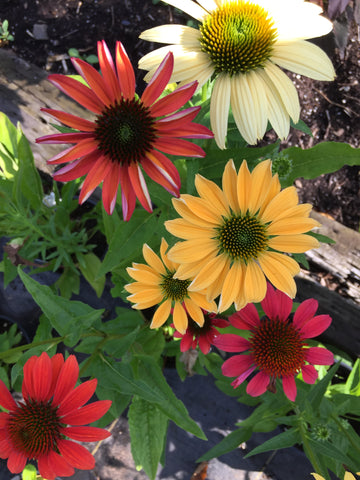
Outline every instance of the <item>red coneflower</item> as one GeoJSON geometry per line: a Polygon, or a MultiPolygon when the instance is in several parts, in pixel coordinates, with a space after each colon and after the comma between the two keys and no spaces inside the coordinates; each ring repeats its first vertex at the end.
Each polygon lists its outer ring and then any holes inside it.
{"type": "Polygon", "coordinates": [[[37,143],[55,143],[76,144],[47,161],[52,164],[70,163],[54,174],[55,180],[68,181],[87,175],[79,197],[80,203],[84,202],[102,181],[102,197],[105,210],[110,214],[114,211],[119,184],[121,186],[123,215],[125,220],[129,220],[135,207],[136,197],[147,211],[152,212],[151,201],[141,167],[150,178],[161,185],[173,195],[179,196],[180,176],[175,166],[164,154],[198,157],[205,157],[205,152],[197,145],[180,138],[210,138],[214,135],[206,127],[192,122],[201,107],[193,107],[174,113],[191,98],[197,86],[197,82],[192,82],[166,95],[159,99],[170,79],[173,69],[173,56],[170,52],[162,62],[140,98],[135,94],[135,78],[133,68],[121,42],[116,42],[116,58],[115,65],[105,42],[98,42],[98,54],[101,74],[89,64],[79,58],[72,58],[73,65],[82,77],[86,84],[68,76],[57,74],[50,75],[49,80],[57,87],[84,107],[96,115],[93,122],[65,112],[46,108],[42,109],[67,126],[77,130],[77,132],[54,134],[38,138],[37,143]]]}
{"type": "Polygon", "coordinates": [[[70,355],[65,362],[62,354],[57,354],[51,358],[44,352],[39,357],[33,356],[24,364],[24,378],[22,386],[23,402],[16,403],[4,383],[0,379],[0,405],[9,412],[0,412],[0,458],[7,459],[7,466],[12,473],[20,473],[24,469],[28,459],[37,459],[40,475],[48,480],[53,480],[57,476],[72,476],[75,468],[86,470],[94,468],[95,460],[86,448],[66,438],[85,442],[99,441],[112,435],[104,429],[82,425],[96,421],[106,413],[111,405],[111,401],[103,400],[84,405],[94,394],[97,383],[96,379],[89,380],[74,388],[79,376],[79,368],[75,355],[70,355]]]}
{"type": "Polygon", "coordinates": [[[214,345],[220,349],[229,352],[246,352],[246,355],[236,355],[225,361],[222,367],[222,371],[225,376],[237,377],[232,383],[235,389],[256,369],[260,370],[249,382],[246,390],[249,395],[258,396],[262,394],[267,390],[273,390],[276,378],[281,378],[284,392],[289,399],[294,401],[297,393],[295,380],[295,376],[301,372],[303,379],[306,383],[314,383],[319,375],[313,365],[331,365],[334,361],[333,355],[329,350],[319,347],[309,347],[304,340],[319,335],[329,327],[331,320],[330,315],[322,315],[314,316],[318,306],[318,302],[312,298],[301,303],[291,319],[292,300],[285,294],[274,289],[268,283],[267,294],[261,304],[266,316],[260,320],[255,304],[249,304],[244,308],[229,317],[230,322],[234,327],[251,332],[250,337],[246,339],[236,334],[224,334],[214,339],[214,345]]]}
{"type": "Polygon", "coordinates": [[[218,330],[215,328],[225,328],[230,325],[228,320],[216,317],[216,314],[212,313],[204,313],[204,324],[200,326],[190,318],[186,332],[182,335],[179,331],[174,332],[174,338],[181,338],[180,347],[180,352],[185,352],[191,349],[196,349],[197,345],[198,345],[203,354],[208,354],[215,339],[219,334],[218,330]]]}

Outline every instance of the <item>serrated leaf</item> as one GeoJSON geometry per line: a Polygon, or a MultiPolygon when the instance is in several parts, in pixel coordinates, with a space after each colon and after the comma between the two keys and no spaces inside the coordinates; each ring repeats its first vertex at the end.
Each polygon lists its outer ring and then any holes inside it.
{"type": "Polygon", "coordinates": [[[212,448],[198,459],[197,462],[202,462],[210,460],[221,456],[234,450],[239,447],[240,444],[249,440],[252,434],[252,428],[240,428],[240,429],[233,431],[220,441],[217,445],[212,448]]]}
{"type": "Polygon", "coordinates": [[[359,465],[354,464],[350,457],[338,449],[334,446],[328,441],[318,442],[310,438],[308,439],[309,447],[319,455],[323,455],[330,458],[334,459],[346,465],[350,469],[356,471],[359,469],[359,465]]]}
{"type": "Polygon", "coordinates": [[[292,428],[266,441],[262,444],[255,448],[244,457],[246,458],[258,454],[273,450],[277,450],[285,448],[289,448],[293,446],[297,443],[301,443],[301,437],[299,432],[296,428],[292,428]]]}
{"type": "Polygon", "coordinates": [[[131,450],[136,466],[142,468],[151,480],[155,479],[159,463],[161,458],[165,443],[168,423],[168,417],[153,404],[135,395],[130,406],[128,416],[130,436],[131,438],[131,450]]]}
{"type": "Polygon", "coordinates": [[[340,362],[334,364],[325,376],[315,385],[311,389],[307,397],[307,400],[311,406],[314,411],[317,411],[323,398],[326,391],[332,379],[339,367],[340,362]]]}

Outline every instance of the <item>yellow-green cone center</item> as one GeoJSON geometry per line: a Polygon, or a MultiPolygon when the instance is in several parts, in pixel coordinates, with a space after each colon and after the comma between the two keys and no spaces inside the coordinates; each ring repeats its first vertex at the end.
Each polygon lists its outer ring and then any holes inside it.
{"type": "Polygon", "coordinates": [[[182,302],[187,295],[187,289],[191,282],[190,280],[182,280],[173,278],[175,272],[170,272],[163,276],[163,280],[160,285],[162,289],[163,293],[165,299],[169,299],[173,301],[182,302]]]}
{"type": "Polygon", "coordinates": [[[216,73],[224,72],[231,76],[240,73],[245,73],[251,70],[263,67],[271,55],[272,47],[276,37],[276,30],[273,26],[273,22],[265,9],[258,5],[247,1],[235,0],[225,3],[206,18],[200,27],[201,37],[200,41],[203,51],[207,53],[214,64],[216,73]]]}
{"type": "Polygon", "coordinates": [[[255,216],[248,215],[242,216],[235,216],[225,219],[222,226],[218,230],[218,234],[217,239],[219,243],[219,252],[227,254],[231,260],[241,261],[246,263],[257,258],[259,254],[267,249],[268,237],[266,232],[266,228],[255,216]]]}

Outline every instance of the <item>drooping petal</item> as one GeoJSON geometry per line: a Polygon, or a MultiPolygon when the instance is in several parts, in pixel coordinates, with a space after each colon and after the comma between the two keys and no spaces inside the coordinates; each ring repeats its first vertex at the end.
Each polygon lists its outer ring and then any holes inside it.
{"type": "Polygon", "coordinates": [[[190,298],[184,298],[184,302],[186,309],[186,310],[192,319],[201,327],[204,325],[204,316],[201,308],[190,298]]]}
{"type": "Polygon", "coordinates": [[[183,334],[185,333],[188,326],[188,318],[184,308],[181,304],[180,302],[175,302],[174,310],[173,313],[173,317],[174,323],[176,330],[183,334]]]}
{"type": "Polygon", "coordinates": [[[79,201],[80,204],[84,203],[90,196],[94,190],[104,179],[111,169],[112,164],[106,157],[100,156],[97,160],[93,167],[87,175],[84,182],[80,192],[79,201]]]}
{"type": "Polygon", "coordinates": [[[68,164],[63,167],[55,172],[53,176],[54,180],[64,182],[73,180],[81,177],[87,174],[93,167],[98,159],[98,152],[94,151],[96,152],[91,153],[68,164]]]}
{"type": "Polygon", "coordinates": [[[269,380],[269,375],[262,371],[260,371],[250,380],[247,386],[246,391],[249,395],[254,396],[258,396],[264,394],[269,384],[270,378],[269,380]]]}
{"type": "Polygon", "coordinates": [[[299,332],[302,338],[312,338],[317,336],[324,332],[330,325],[332,321],[331,317],[328,315],[319,315],[314,317],[302,326],[299,332]]]}
{"type": "Polygon", "coordinates": [[[146,107],[150,107],[159,97],[163,92],[170,80],[171,75],[173,70],[174,62],[174,58],[172,52],[169,52],[164,58],[157,69],[154,75],[148,84],[143,93],[141,97],[141,100],[146,107]]]}
{"type": "Polygon", "coordinates": [[[89,470],[94,468],[95,464],[95,459],[85,447],[74,442],[64,439],[60,439],[57,445],[60,453],[69,464],[75,468],[85,470],[89,470]]]}
{"type": "Polygon", "coordinates": [[[122,166],[120,170],[120,180],[122,199],[122,205],[123,217],[125,221],[129,221],[132,215],[135,208],[136,200],[136,196],[131,184],[130,180],[127,166],[122,166]]]}
{"type": "MultiPolygon", "coordinates": [[[[74,468],[68,464],[64,458],[55,451],[51,450],[48,455],[42,457],[38,459],[39,472],[43,472],[43,468],[42,464],[43,458],[46,459],[47,462],[52,471],[56,472],[56,476],[70,476],[74,474],[74,468]]],[[[42,473],[42,476],[47,479],[49,478],[42,473]]]]}
{"type": "MultiPolygon", "coordinates": [[[[147,175],[154,181],[162,186],[170,193],[175,196],[179,196],[180,184],[177,184],[177,177],[175,181],[169,173],[157,159],[158,155],[152,155],[155,151],[152,152],[147,153],[146,158],[142,162],[142,166],[147,175]]],[[[156,152],[158,154],[161,152],[156,152]]]]}
{"type": "Polygon", "coordinates": [[[53,74],[48,77],[49,81],[58,88],[64,93],[72,98],[85,108],[91,111],[96,114],[101,114],[104,106],[100,99],[93,93],[91,89],[84,85],[80,82],[70,77],[64,75],[58,74],[53,74]]]}
{"type": "Polygon", "coordinates": [[[7,466],[11,473],[19,473],[23,471],[26,465],[27,461],[27,456],[23,454],[24,453],[18,451],[12,450],[9,455],[7,462],[7,466]]]}
{"type": "Polygon", "coordinates": [[[264,299],[266,292],[266,280],[263,272],[259,266],[255,261],[252,261],[247,264],[245,271],[244,286],[244,296],[248,302],[259,302],[264,299]]]}
{"type": "Polygon", "coordinates": [[[313,384],[315,383],[317,378],[318,378],[318,373],[316,369],[315,369],[313,365],[303,365],[301,369],[304,382],[308,383],[309,384],[313,384]]]}
{"type": "Polygon", "coordinates": [[[112,162],[111,167],[105,177],[103,181],[102,192],[102,198],[105,211],[110,215],[113,213],[116,203],[118,190],[120,182],[120,175],[121,167],[120,163],[112,162]]]}
{"type": "Polygon", "coordinates": [[[156,311],[154,315],[151,323],[150,328],[155,329],[153,328],[158,328],[164,324],[167,320],[170,314],[171,308],[171,300],[167,299],[161,304],[159,306],[156,311]]]}
{"type": "Polygon", "coordinates": [[[314,365],[332,365],[334,362],[334,356],[332,352],[324,348],[320,347],[311,347],[305,351],[305,360],[314,365]]]}
{"type": "Polygon", "coordinates": [[[228,352],[243,352],[251,348],[251,343],[247,340],[239,335],[233,334],[221,334],[214,339],[213,344],[221,350],[228,352]]]}
{"type": "Polygon", "coordinates": [[[296,285],[294,279],[293,280],[294,275],[298,273],[300,269],[299,265],[290,257],[274,252],[267,252],[259,256],[258,261],[266,276],[275,287],[284,292],[292,298],[294,298],[296,294],[296,285]]]}
{"type": "Polygon", "coordinates": [[[290,376],[284,377],[282,379],[283,389],[285,394],[289,399],[290,400],[294,402],[296,398],[297,392],[296,384],[294,376],[290,376]]]}
{"type": "Polygon", "coordinates": [[[243,265],[239,262],[234,262],[227,274],[224,281],[219,302],[219,312],[222,312],[228,309],[238,296],[240,287],[245,273],[243,265]]]}
{"type": "Polygon", "coordinates": [[[117,41],[116,44],[116,64],[118,80],[119,82],[123,97],[126,99],[133,99],[135,92],[135,76],[133,68],[128,56],[121,42],[117,41]]]}
{"type": "Polygon", "coordinates": [[[219,74],[216,78],[212,92],[210,108],[210,124],[215,136],[215,141],[220,149],[225,149],[225,141],[228,125],[228,120],[230,105],[231,84],[229,76],[225,74],[219,74]]]}
{"type": "Polygon", "coordinates": [[[141,204],[148,212],[152,213],[152,205],[151,200],[146,184],[143,174],[140,167],[138,163],[133,163],[128,166],[128,172],[132,187],[135,193],[141,204]]]}
{"type": "Polygon", "coordinates": [[[254,366],[253,358],[249,355],[235,355],[225,361],[222,366],[222,372],[224,376],[233,377],[238,376],[242,374],[247,371],[250,367],[254,366]]]}

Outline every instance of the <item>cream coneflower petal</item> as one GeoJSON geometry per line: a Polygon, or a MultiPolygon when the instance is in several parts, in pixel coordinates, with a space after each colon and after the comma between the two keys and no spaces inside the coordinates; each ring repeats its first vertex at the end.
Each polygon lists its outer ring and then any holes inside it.
{"type": "Polygon", "coordinates": [[[265,79],[266,91],[267,103],[268,109],[267,113],[269,122],[279,137],[280,138],[284,139],[288,136],[290,128],[290,124],[289,115],[283,102],[278,90],[272,82],[266,81],[266,73],[260,70],[259,75],[265,79]]]}
{"type": "Polygon", "coordinates": [[[142,250],[143,256],[145,260],[148,264],[151,267],[157,272],[161,274],[165,274],[166,272],[163,263],[158,256],[154,252],[147,244],[144,244],[142,250]]]}
{"type": "Polygon", "coordinates": [[[303,234],[285,235],[278,236],[271,238],[268,242],[269,247],[286,253],[303,253],[311,249],[320,247],[318,240],[310,235],[303,234]]]}
{"type": "Polygon", "coordinates": [[[243,215],[247,213],[249,202],[250,194],[252,186],[252,181],[250,172],[247,165],[247,162],[244,160],[241,165],[238,173],[237,182],[237,192],[238,202],[240,210],[243,215]]]}
{"type": "Polygon", "coordinates": [[[185,298],[184,301],[185,306],[188,313],[193,320],[201,327],[203,326],[204,322],[204,316],[201,308],[189,298],[185,298]]]}
{"type": "Polygon", "coordinates": [[[214,86],[212,91],[210,109],[210,120],[211,128],[214,133],[214,137],[217,144],[220,149],[225,149],[225,141],[228,125],[228,120],[230,105],[231,82],[229,76],[225,74],[219,74],[214,82],[214,86]]]}
{"type": "Polygon", "coordinates": [[[188,324],[188,318],[185,310],[183,306],[179,302],[175,302],[175,304],[173,312],[173,317],[174,323],[176,330],[182,334],[185,334],[188,324]]]}
{"type": "Polygon", "coordinates": [[[175,82],[175,77],[180,80],[179,87],[184,85],[195,80],[198,82],[198,90],[210,79],[214,72],[214,68],[212,64],[205,55],[201,52],[199,52],[193,62],[190,70],[188,65],[186,65],[186,60],[178,64],[178,69],[172,78],[175,82]],[[183,68],[180,70],[181,66],[183,68]]]}
{"type": "Polygon", "coordinates": [[[298,273],[300,269],[298,264],[291,258],[282,254],[275,252],[267,252],[258,258],[259,263],[266,276],[275,287],[288,295],[292,298],[294,298],[296,294],[296,285],[293,278],[294,274],[298,273]]]}
{"type": "Polygon", "coordinates": [[[300,110],[300,106],[298,94],[296,89],[294,85],[288,76],[281,70],[275,65],[271,62],[267,62],[266,66],[263,73],[269,77],[269,79],[273,84],[277,90],[284,105],[286,110],[294,122],[296,124],[299,120],[300,110]]]}
{"type": "Polygon", "coordinates": [[[224,194],[222,190],[213,182],[209,180],[198,174],[197,174],[195,178],[195,186],[200,196],[207,201],[210,206],[216,211],[217,215],[221,216],[225,216],[229,214],[229,208],[228,203],[224,194]]]}
{"type": "Polygon", "coordinates": [[[227,274],[224,282],[219,302],[219,312],[227,310],[231,305],[237,297],[239,293],[239,286],[241,279],[244,274],[244,268],[240,262],[234,262],[227,274]]]}
{"type": "Polygon", "coordinates": [[[143,31],[138,38],[152,42],[165,43],[178,44],[186,46],[197,47],[199,46],[200,34],[199,30],[188,26],[172,24],[167,25],[162,25],[143,31]]]}
{"type": "Polygon", "coordinates": [[[298,203],[298,195],[295,187],[291,186],[286,188],[273,198],[261,215],[262,221],[266,223],[277,219],[277,216],[283,212],[285,206],[288,208],[294,206],[298,203]]]}
{"type": "Polygon", "coordinates": [[[255,214],[259,209],[263,202],[263,198],[265,197],[271,181],[272,176],[271,167],[271,160],[267,160],[259,163],[253,170],[251,174],[252,182],[252,188],[249,195],[248,209],[251,214],[255,214]]]}
{"type": "Polygon", "coordinates": [[[263,272],[259,266],[254,260],[247,265],[245,269],[244,288],[244,296],[248,303],[253,302],[258,302],[262,301],[266,294],[267,286],[265,277],[263,272]]]}
{"type": "Polygon", "coordinates": [[[177,243],[170,249],[168,253],[168,257],[173,261],[177,263],[188,263],[197,262],[207,257],[215,255],[217,250],[217,242],[212,239],[207,239],[202,241],[200,246],[198,240],[195,239],[177,243]]]}
{"type": "Polygon", "coordinates": [[[283,68],[316,80],[332,81],[335,77],[335,70],[328,56],[317,46],[312,43],[305,41],[298,41],[283,45],[275,45],[271,59],[272,61],[283,68]]]}
{"type": "MultiPolygon", "coordinates": [[[[206,10],[199,5],[190,0],[166,0],[166,3],[184,12],[191,16],[197,20],[202,21],[204,17],[207,13],[206,10]]],[[[202,3],[206,5],[206,0],[203,0],[202,3]]],[[[209,6],[212,6],[213,2],[209,2],[209,6]]]]}
{"type": "Polygon", "coordinates": [[[286,217],[279,220],[274,220],[267,228],[267,233],[270,235],[281,235],[300,234],[308,231],[316,227],[320,226],[319,222],[311,218],[305,218],[302,216],[294,216],[290,217],[286,217]]]}
{"type": "Polygon", "coordinates": [[[172,303],[170,299],[166,299],[162,304],[160,304],[155,313],[152,320],[150,327],[151,329],[157,328],[163,325],[167,320],[170,314],[171,309],[171,305],[172,303]]]}
{"type": "Polygon", "coordinates": [[[237,194],[237,174],[235,166],[233,160],[229,160],[226,165],[224,171],[222,179],[222,187],[227,200],[232,210],[237,215],[240,211],[237,194]]]}
{"type": "Polygon", "coordinates": [[[231,77],[231,94],[230,99],[234,120],[241,134],[248,144],[256,144],[258,140],[262,138],[266,130],[267,122],[266,110],[263,109],[266,104],[266,98],[263,85],[259,78],[257,71],[251,71],[245,74],[239,74],[231,77]]]}

